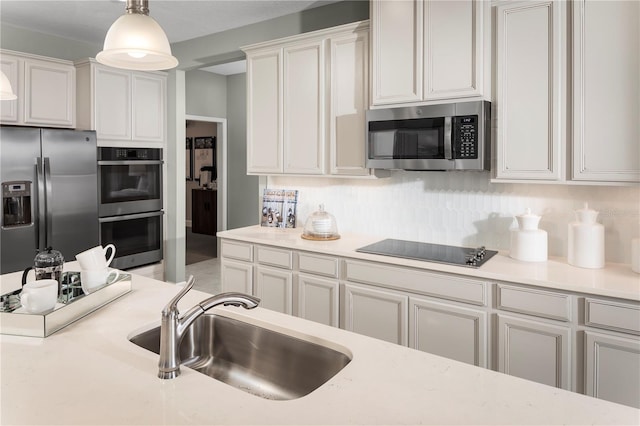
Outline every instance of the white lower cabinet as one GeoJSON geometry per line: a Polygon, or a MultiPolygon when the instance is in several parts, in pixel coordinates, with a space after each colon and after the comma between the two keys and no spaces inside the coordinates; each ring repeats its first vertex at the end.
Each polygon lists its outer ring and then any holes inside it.
{"type": "Polygon", "coordinates": [[[298,273],[295,277],[295,283],[297,291],[297,298],[296,315],[309,320],[336,327],[339,327],[339,284],[338,280],[319,277],[302,273],[298,273]]]}
{"type": "Polygon", "coordinates": [[[291,271],[283,270],[275,268],[262,266],[258,266],[256,270],[255,295],[261,299],[260,306],[264,308],[287,314],[292,314],[292,299],[293,283],[291,271]]]}
{"type": "Polygon", "coordinates": [[[594,397],[618,403],[640,408],[640,340],[608,334],[586,331],[585,336],[585,366],[586,370],[585,379],[585,393],[594,397]]]}
{"type": "Polygon", "coordinates": [[[342,310],[344,329],[397,344],[406,346],[408,342],[408,296],[400,292],[346,283],[342,286],[344,293],[342,310]]]}
{"type": "Polygon", "coordinates": [[[242,262],[225,259],[223,256],[221,263],[221,268],[222,292],[238,292],[248,294],[253,294],[253,265],[242,262]]]}
{"type": "Polygon", "coordinates": [[[498,330],[498,347],[497,358],[499,371],[511,375],[556,387],[569,390],[571,386],[571,339],[572,331],[570,327],[552,324],[530,319],[498,314],[497,318],[498,330]]]}
{"type": "Polygon", "coordinates": [[[254,294],[253,281],[253,245],[240,242],[223,240],[221,243],[221,283],[223,292],[239,292],[247,294],[254,294]]]}
{"type": "Polygon", "coordinates": [[[487,315],[485,311],[417,297],[409,297],[409,346],[415,349],[478,366],[487,368],[487,315]]]}

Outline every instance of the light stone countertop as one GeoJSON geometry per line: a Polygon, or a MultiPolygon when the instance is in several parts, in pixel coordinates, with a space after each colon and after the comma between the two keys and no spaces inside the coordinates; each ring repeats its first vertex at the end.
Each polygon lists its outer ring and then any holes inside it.
{"type": "MultiPolygon", "coordinates": [[[[178,292],[173,285],[134,275],[132,292],[47,338],[0,336],[1,355],[0,424],[84,424],[182,425],[187,424],[530,424],[640,424],[640,410],[517,378],[260,308],[248,311],[240,308],[217,308],[216,312],[305,339],[326,342],[329,346],[346,348],[354,358],[345,368],[321,387],[305,397],[288,401],[270,401],[248,394],[185,367],[178,378],[164,381],[156,378],[158,356],[130,343],[128,337],[158,324],[162,307],[178,292]]],[[[210,295],[192,290],[179,304],[181,312],[210,295]]]]}
{"type": "Polygon", "coordinates": [[[301,238],[302,228],[289,229],[269,228],[257,225],[216,233],[220,238],[281,247],[297,250],[315,252],[330,255],[379,262],[399,266],[409,267],[497,281],[533,285],[545,288],[640,301],[640,274],[633,272],[630,265],[608,263],[602,269],[589,269],[572,266],[563,258],[550,258],[545,262],[526,262],[513,259],[508,256],[508,252],[500,252],[479,268],[466,267],[355,252],[356,249],[384,239],[380,237],[342,233],[340,239],[332,241],[309,241],[301,238]]]}

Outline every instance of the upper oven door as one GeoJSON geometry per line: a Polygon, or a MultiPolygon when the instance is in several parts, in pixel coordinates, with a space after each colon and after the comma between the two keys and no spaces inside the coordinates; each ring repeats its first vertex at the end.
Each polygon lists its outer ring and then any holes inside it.
{"type": "Polygon", "coordinates": [[[98,165],[99,205],[99,216],[102,217],[162,210],[162,160],[99,160],[98,165]]]}

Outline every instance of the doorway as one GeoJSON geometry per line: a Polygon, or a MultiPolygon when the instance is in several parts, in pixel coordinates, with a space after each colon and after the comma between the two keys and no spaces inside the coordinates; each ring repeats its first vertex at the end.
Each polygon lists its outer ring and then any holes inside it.
{"type": "Polygon", "coordinates": [[[218,250],[219,243],[215,233],[226,228],[226,119],[210,117],[186,115],[185,170],[186,177],[185,190],[185,212],[186,246],[185,267],[189,270],[204,270],[213,271],[219,268],[218,250]]]}

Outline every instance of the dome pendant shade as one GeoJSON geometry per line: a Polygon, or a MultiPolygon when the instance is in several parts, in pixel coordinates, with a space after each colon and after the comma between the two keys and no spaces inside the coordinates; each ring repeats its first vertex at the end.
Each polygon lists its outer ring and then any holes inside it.
{"type": "MultiPolygon", "coordinates": [[[[168,39],[160,26],[154,19],[147,15],[149,9],[139,7],[140,1],[128,0],[127,5],[127,13],[116,20],[106,34],[103,50],[97,54],[96,60],[101,63],[112,67],[133,70],[163,70],[173,68],[178,65],[178,60],[172,55],[168,39]]],[[[146,5],[146,1],[141,2],[146,5]]]]}
{"type": "Polygon", "coordinates": [[[18,99],[12,88],[10,82],[8,78],[4,73],[0,71],[0,100],[13,100],[18,99]]]}

